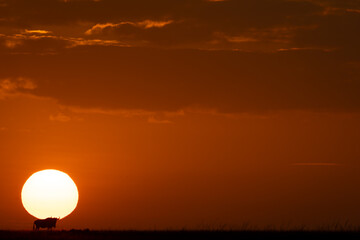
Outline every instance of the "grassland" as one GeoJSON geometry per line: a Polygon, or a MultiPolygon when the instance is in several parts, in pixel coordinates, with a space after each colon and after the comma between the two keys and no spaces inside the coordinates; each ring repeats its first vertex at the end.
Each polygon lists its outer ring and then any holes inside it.
{"type": "Polygon", "coordinates": [[[69,240],[94,240],[101,239],[142,240],[179,240],[220,239],[233,239],[256,240],[276,239],[277,240],[304,240],[341,239],[360,239],[360,231],[91,231],[87,230],[53,231],[48,231],[44,230],[42,231],[0,231],[0,239],[10,239],[15,240],[26,239],[30,240],[37,239],[56,240],[60,239],[69,240]]]}

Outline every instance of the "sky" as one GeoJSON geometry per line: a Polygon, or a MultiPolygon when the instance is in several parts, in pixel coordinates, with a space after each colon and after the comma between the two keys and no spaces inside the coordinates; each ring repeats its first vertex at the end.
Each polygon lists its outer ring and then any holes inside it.
{"type": "Polygon", "coordinates": [[[31,229],[34,218],[27,213],[22,205],[20,195],[23,184],[32,173],[45,169],[58,169],[69,174],[80,189],[77,210],[57,224],[60,229],[83,228],[108,230],[125,229],[240,229],[244,226],[290,228],[301,226],[316,228],[347,222],[360,226],[359,189],[360,169],[360,0],[151,0],[0,0],[0,229],[31,229]]]}

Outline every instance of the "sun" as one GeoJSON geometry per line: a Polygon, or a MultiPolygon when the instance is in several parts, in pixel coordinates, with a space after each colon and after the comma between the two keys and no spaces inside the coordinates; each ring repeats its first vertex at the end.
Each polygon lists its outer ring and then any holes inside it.
{"type": "Polygon", "coordinates": [[[35,173],[29,177],[22,188],[21,197],[23,205],[27,212],[36,218],[43,219],[50,217],[63,218],[70,214],[77,206],[79,196],[77,186],[67,173],[52,169],[47,169],[35,173]]]}

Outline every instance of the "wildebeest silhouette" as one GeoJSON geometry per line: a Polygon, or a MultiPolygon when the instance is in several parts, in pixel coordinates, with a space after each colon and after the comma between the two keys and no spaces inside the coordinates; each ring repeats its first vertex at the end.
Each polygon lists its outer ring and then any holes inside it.
{"type": "Polygon", "coordinates": [[[50,218],[35,220],[33,226],[33,230],[39,230],[41,228],[48,228],[46,229],[50,230],[54,227],[55,229],[56,225],[56,222],[61,218],[52,218],[52,217],[50,218]]]}

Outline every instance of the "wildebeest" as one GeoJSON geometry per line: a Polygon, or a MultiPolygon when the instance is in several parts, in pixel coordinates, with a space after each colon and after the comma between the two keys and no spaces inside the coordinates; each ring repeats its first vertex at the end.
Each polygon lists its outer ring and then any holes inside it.
{"type": "Polygon", "coordinates": [[[48,230],[56,227],[56,222],[61,218],[52,218],[52,217],[50,218],[35,220],[33,226],[33,230],[39,230],[41,228],[47,228],[48,230]]]}

